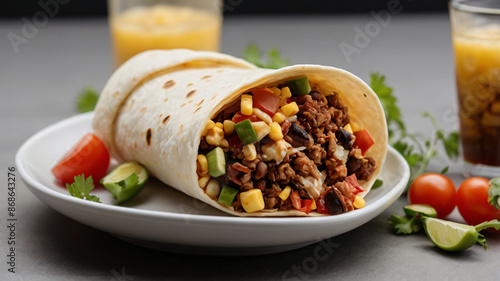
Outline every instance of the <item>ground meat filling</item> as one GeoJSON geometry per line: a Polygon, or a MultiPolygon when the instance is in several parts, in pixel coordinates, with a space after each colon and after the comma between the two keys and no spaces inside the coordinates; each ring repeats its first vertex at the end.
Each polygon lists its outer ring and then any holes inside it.
{"type": "MultiPolygon", "coordinates": [[[[229,145],[228,150],[231,160],[226,163],[226,174],[217,178],[219,182],[233,187],[242,192],[254,189],[261,189],[266,209],[275,209],[284,210],[296,209],[290,199],[282,200],[279,195],[288,186],[297,191],[302,199],[315,198],[310,189],[306,188],[304,182],[318,181],[322,183],[323,189],[329,191],[328,197],[334,198],[332,208],[328,207],[330,214],[347,212],[353,210],[354,195],[345,180],[348,176],[355,174],[358,180],[369,180],[377,167],[375,161],[370,157],[365,157],[359,148],[353,147],[354,136],[343,128],[350,123],[348,108],[343,105],[337,93],[325,96],[317,90],[313,89],[309,94],[291,97],[291,101],[296,102],[300,111],[295,116],[280,123],[283,139],[287,144],[286,156],[280,161],[264,161],[263,151],[267,144],[274,142],[266,137],[255,144],[256,158],[250,161],[245,159],[241,146],[237,147],[229,145]]],[[[219,113],[213,120],[217,122],[222,122],[237,113],[239,106],[235,105],[228,108],[219,113]]],[[[206,154],[215,147],[202,138],[199,148],[199,154],[206,154]]],[[[244,211],[238,193],[232,206],[237,211],[244,211]]]]}

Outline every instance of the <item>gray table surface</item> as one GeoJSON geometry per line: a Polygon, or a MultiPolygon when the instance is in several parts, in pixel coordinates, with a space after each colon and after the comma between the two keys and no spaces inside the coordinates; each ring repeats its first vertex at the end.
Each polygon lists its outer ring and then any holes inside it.
{"type": "MultiPolygon", "coordinates": [[[[108,27],[105,19],[64,20],[52,18],[38,23],[39,27],[28,31],[25,19],[0,20],[0,75],[1,165],[0,218],[0,280],[168,280],[173,279],[272,280],[278,279],[343,280],[443,280],[500,279],[500,236],[488,235],[489,249],[485,252],[479,245],[461,253],[448,253],[438,250],[423,234],[407,237],[392,235],[387,226],[387,218],[394,213],[401,213],[406,200],[403,196],[387,210],[370,222],[345,234],[328,239],[338,245],[326,259],[311,261],[319,243],[293,251],[271,255],[233,258],[182,255],[146,249],[123,242],[105,233],[69,219],[51,209],[35,197],[17,177],[16,274],[8,272],[7,184],[7,168],[15,166],[14,159],[16,151],[24,141],[36,132],[53,123],[76,114],[74,107],[77,93],[87,84],[101,90],[112,71],[108,27]],[[15,48],[9,40],[8,34],[22,35],[24,27],[24,41],[15,48]]],[[[352,72],[368,82],[370,72],[379,71],[387,76],[387,83],[393,86],[410,131],[430,135],[433,129],[429,121],[420,115],[425,111],[433,113],[441,126],[449,130],[457,129],[455,89],[448,14],[415,15],[403,13],[393,14],[380,25],[370,13],[355,15],[310,16],[226,17],[223,29],[222,52],[241,57],[246,44],[253,42],[265,50],[276,46],[291,63],[313,63],[340,67],[352,72]],[[340,47],[343,42],[357,48],[355,53],[347,57],[340,47]],[[363,40],[356,32],[367,29],[371,35],[363,40]]],[[[446,165],[451,165],[449,175],[457,185],[463,180],[459,162],[450,162],[444,157],[439,157],[429,165],[429,171],[438,171],[446,165]]],[[[456,210],[449,218],[460,221],[460,216],[456,210]]]]}

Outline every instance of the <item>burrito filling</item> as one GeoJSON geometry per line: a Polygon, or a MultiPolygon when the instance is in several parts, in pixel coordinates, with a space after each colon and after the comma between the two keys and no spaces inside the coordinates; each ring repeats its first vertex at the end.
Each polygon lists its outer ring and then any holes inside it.
{"type": "Polygon", "coordinates": [[[312,211],[328,215],[336,215],[364,207],[365,201],[360,195],[364,191],[359,182],[369,180],[377,165],[373,158],[365,156],[366,152],[374,143],[366,128],[361,128],[350,120],[348,108],[344,106],[337,93],[323,93],[311,87],[308,78],[304,76],[275,86],[254,89],[242,94],[238,101],[219,112],[217,116],[208,122],[202,133],[197,160],[197,171],[200,187],[213,199],[240,212],[248,212],[286,210],[298,210],[307,214],[312,211]]]}

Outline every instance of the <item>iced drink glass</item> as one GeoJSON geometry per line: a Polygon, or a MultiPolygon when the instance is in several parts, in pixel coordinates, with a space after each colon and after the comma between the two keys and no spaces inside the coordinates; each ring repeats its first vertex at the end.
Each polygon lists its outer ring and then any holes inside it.
{"type": "Polygon", "coordinates": [[[196,50],[219,51],[222,17],[222,0],[108,0],[108,9],[112,51],[114,58],[114,66],[117,67],[134,55],[143,51],[154,49],[168,49],[183,48],[196,50]]]}

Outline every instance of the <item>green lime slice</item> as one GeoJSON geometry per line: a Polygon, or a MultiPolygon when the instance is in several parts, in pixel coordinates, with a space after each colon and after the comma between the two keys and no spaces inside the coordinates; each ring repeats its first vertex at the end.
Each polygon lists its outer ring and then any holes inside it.
{"type": "Polygon", "coordinates": [[[411,217],[418,215],[422,217],[424,217],[423,216],[436,218],[437,216],[437,212],[431,205],[425,204],[412,204],[405,206],[404,209],[405,214],[411,217]]]}
{"type": "Polygon", "coordinates": [[[146,168],[137,162],[125,162],[117,167],[102,179],[101,183],[106,189],[112,193],[117,200],[117,204],[121,204],[129,200],[134,197],[143,189],[149,178],[149,174],[146,168]]]}
{"type": "Polygon", "coordinates": [[[476,230],[475,227],[454,222],[447,221],[435,218],[424,217],[422,218],[425,231],[427,235],[435,245],[444,250],[451,251],[462,251],[467,249],[474,245],[477,242],[479,234],[476,230]]]}

